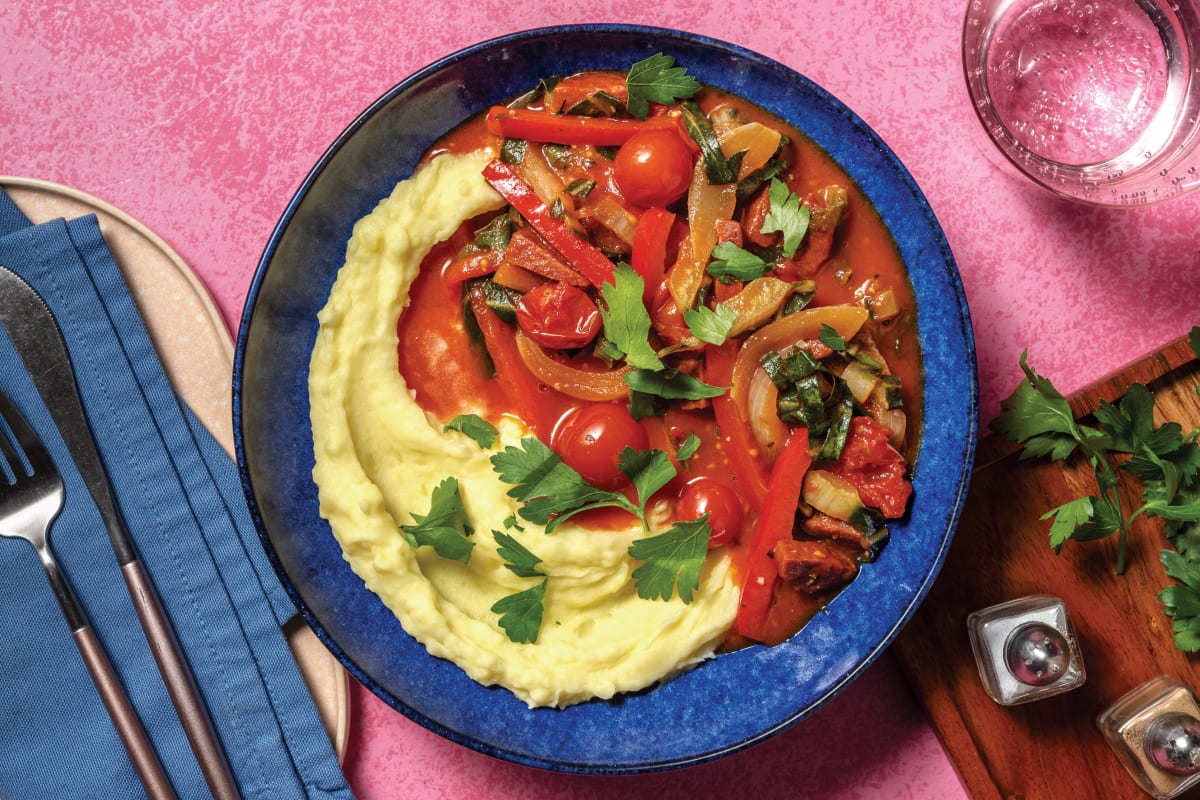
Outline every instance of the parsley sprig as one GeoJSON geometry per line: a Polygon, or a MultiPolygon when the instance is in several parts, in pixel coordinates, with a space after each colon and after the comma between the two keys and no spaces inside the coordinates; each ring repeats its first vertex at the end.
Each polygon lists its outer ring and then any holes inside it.
{"type": "Polygon", "coordinates": [[[598,488],[587,483],[579,473],[563,462],[560,456],[537,438],[530,436],[522,439],[519,445],[511,445],[490,458],[494,468],[503,482],[513,485],[507,494],[523,504],[518,513],[524,519],[545,526],[547,533],[553,532],[558,525],[580,512],[603,507],[620,507],[638,517],[646,530],[650,528],[644,509],[649,498],[675,476],[675,469],[662,451],[638,451],[627,447],[620,455],[618,465],[634,485],[639,501],[635,506],[623,494],[598,488]]]}
{"type": "MultiPolygon", "coordinates": [[[[1176,421],[1155,425],[1153,395],[1145,385],[1135,382],[1116,405],[1103,400],[1093,415],[1097,427],[1077,422],[1066,398],[1045,378],[1028,366],[1025,352],[1019,362],[1026,378],[1002,404],[1002,412],[991,424],[992,429],[1023,445],[1022,458],[1045,457],[1059,462],[1079,452],[1093,468],[1097,493],[1074,499],[1047,512],[1042,518],[1050,520],[1049,543],[1057,553],[1067,541],[1089,541],[1118,536],[1115,572],[1120,575],[1127,567],[1127,541],[1133,522],[1142,516],[1163,518],[1165,534],[1175,550],[1163,550],[1160,557],[1168,577],[1181,581],[1158,594],[1166,613],[1174,619],[1175,644],[1181,651],[1200,652],[1200,448],[1196,447],[1200,429],[1185,434],[1176,421]],[[1142,490],[1141,504],[1127,512],[1118,491],[1118,469],[1139,480],[1142,490]]],[[[1200,357],[1200,327],[1193,327],[1190,336],[1191,347],[1200,357]]]]}
{"type": "Polygon", "coordinates": [[[791,192],[786,184],[777,178],[773,178],[768,189],[769,211],[760,228],[760,232],[765,233],[779,232],[783,234],[783,255],[788,258],[794,256],[809,227],[811,212],[807,204],[802,205],[797,195],[791,192]]]}
{"type": "Polygon", "coordinates": [[[699,584],[700,571],[703,565],[709,544],[710,530],[707,513],[697,520],[677,522],[673,527],[663,534],[634,541],[629,548],[629,556],[645,562],[633,572],[637,593],[643,599],[669,600],[676,590],[684,604],[690,603],[699,584]]]}
{"type": "Polygon", "coordinates": [[[409,544],[414,548],[429,545],[441,557],[467,563],[475,544],[470,538],[473,532],[461,498],[459,482],[456,478],[447,477],[432,492],[430,512],[426,515],[412,514],[414,524],[401,526],[401,530],[409,544]]]}
{"type": "Polygon", "coordinates": [[[652,323],[643,301],[644,279],[628,264],[620,263],[614,270],[612,283],[604,283],[600,291],[603,302],[601,313],[605,336],[609,343],[624,356],[627,363],[639,369],[660,370],[664,368],[664,364],[648,341],[652,323]]]}
{"type": "MultiPolygon", "coordinates": [[[[537,437],[527,437],[515,446],[510,445],[492,456],[493,467],[503,481],[513,485],[508,494],[522,503],[517,515],[529,521],[544,525],[548,535],[562,522],[585,510],[611,506],[622,507],[640,520],[645,530],[651,529],[646,510],[650,498],[678,474],[668,455],[660,450],[637,450],[627,447],[620,455],[618,466],[636,488],[636,505],[622,494],[593,487],[537,437]]],[[[669,600],[676,593],[685,604],[692,601],[707,552],[710,528],[705,517],[694,521],[677,522],[663,533],[634,540],[628,549],[630,558],[644,562],[632,572],[636,590],[641,598],[669,600]]],[[[536,643],[542,622],[549,579],[541,559],[511,534],[492,530],[498,553],[506,568],[521,578],[543,578],[538,584],[501,598],[490,607],[510,640],[517,643],[536,643]]],[[[452,477],[444,479],[432,492],[430,513],[413,516],[414,523],[400,528],[411,547],[431,546],[441,557],[468,563],[474,548],[473,531],[462,500],[459,481],[452,477]]],[[[679,456],[690,457],[700,445],[697,437],[689,437],[679,456]]],[[[513,517],[505,520],[505,528],[523,530],[513,517]]]]}
{"type": "Polygon", "coordinates": [[[548,581],[540,558],[510,535],[493,530],[493,537],[497,545],[497,554],[503,559],[505,568],[522,578],[544,578],[540,583],[527,589],[503,597],[489,609],[499,615],[498,624],[514,643],[536,643],[544,613],[544,599],[548,581]]]}
{"type": "Polygon", "coordinates": [[[712,260],[706,268],[708,273],[724,283],[731,283],[738,280],[749,281],[763,276],[771,266],[761,257],[730,242],[721,242],[711,251],[712,260]]]}
{"type": "MultiPolygon", "coordinates": [[[[811,210],[807,204],[802,204],[798,196],[790,191],[786,183],[777,178],[772,178],[768,190],[769,205],[767,213],[759,229],[761,233],[768,234],[777,232],[782,234],[782,245],[772,253],[768,253],[768,258],[793,258],[809,229],[811,210]]],[[[764,276],[774,265],[762,256],[730,242],[722,242],[715,246],[711,254],[713,259],[707,267],[708,274],[725,283],[731,283],[736,280],[748,281],[764,276]]]]}
{"type": "MultiPolygon", "coordinates": [[[[526,437],[518,446],[511,446],[492,457],[494,467],[504,481],[514,484],[508,494],[523,503],[519,515],[530,521],[545,525],[547,533],[552,533],[559,523],[585,510],[613,506],[624,508],[640,520],[645,530],[650,528],[646,506],[651,497],[677,474],[666,453],[660,450],[637,450],[627,447],[619,456],[618,466],[633,484],[638,500],[636,506],[620,493],[606,491],[591,486],[542,442],[534,437],[526,437]]],[[[676,591],[683,603],[690,603],[699,584],[699,575],[707,553],[710,528],[706,519],[677,522],[666,532],[632,541],[629,556],[645,562],[634,571],[633,576],[638,595],[643,598],[669,600],[676,591]]]]}
{"type": "MultiPolygon", "coordinates": [[[[649,339],[652,323],[643,300],[644,279],[628,264],[620,263],[614,270],[612,283],[605,283],[601,288],[601,316],[609,354],[616,358],[622,358],[635,369],[623,379],[632,389],[630,402],[631,414],[637,419],[653,413],[650,397],[695,400],[724,394],[725,388],[712,386],[691,376],[668,368],[651,345],[649,339]]],[[[719,338],[723,341],[733,322],[727,312],[719,310],[706,315],[686,317],[697,324],[709,339],[719,338]]]]}
{"type": "Polygon", "coordinates": [[[463,414],[457,416],[443,427],[443,432],[457,431],[464,434],[476,442],[481,449],[490,449],[494,444],[499,434],[498,430],[488,422],[476,414],[463,414]]]}
{"type": "Polygon", "coordinates": [[[536,643],[544,614],[544,599],[549,579],[544,579],[538,584],[528,589],[503,597],[494,604],[490,610],[499,615],[498,623],[512,641],[519,644],[536,643]]]}
{"type": "Polygon", "coordinates": [[[649,102],[669,104],[681,99],[690,98],[700,90],[701,84],[685,72],[686,68],[676,66],[674,57],[659,53],[633,64],[626,76],[627,97],[626,107],[631,114],[644,120],[649,112],[649,102]]]}
{"type": "Polygon", "coordinates": [[[701,305],[696,308],[685,310],[682,315],[685,324],[689,330],[697,339],[710,344],[720,345],[725,342],[737,318],[736,312],[724,304],[719,302],[712,308],[701,305]]]}

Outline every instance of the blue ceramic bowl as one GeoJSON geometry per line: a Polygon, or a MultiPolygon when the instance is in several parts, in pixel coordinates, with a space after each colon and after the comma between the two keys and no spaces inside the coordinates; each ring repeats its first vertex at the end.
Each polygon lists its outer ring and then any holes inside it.
{"type": "Polygon", "coordinates": [[[661,770],[705,761],[744,748],[802,719],[852,681],[884,650],[916,608],[940,568],[964,499],[976,441],[977,377],[968,311],[952,255],[934,215],[907,171],[874,132],[838,100],[796,72],[746,49],[678,31],[623,26],[587,25],[529,31],[486,42],[447,57],[403,81],[358,117],[321,158],[289,205],[270,239],[250,289],[238,336],[233,389],[237,458],[251,510],[273,564],[303,616],[354,677],[399,711],[437,733],[479,751],[523,764],[568,772],[621,773],[661,770]],[[823,147],[857,181],[890,228],[908,269],[917,298],[925,374],[925,417],[910,516],[895,526],[883,554],[800,633],[774,648],[756,646],[720,656],[662,686],[607,702],[594,701],[563,710],[529,709],[505,690],[478,686],[452,663],[430,657],[347,565],[325,521],[318,516],[306,379],[317,319],[342,260],[352,225],[412,171],[420,155],[435,139],[466,118],[535,85],[539,78],[594,68],[621,69],[658,51],[670,54],[701,82],[735,92],[792,123],[823,147]]]}

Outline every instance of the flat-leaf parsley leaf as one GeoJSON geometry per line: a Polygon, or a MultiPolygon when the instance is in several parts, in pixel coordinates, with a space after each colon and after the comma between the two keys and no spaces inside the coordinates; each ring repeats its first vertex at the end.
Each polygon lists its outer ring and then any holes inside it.
{"type": "Polygon", "coordinates": [[[704,514],[699,520],[678,522],[665,533],[633,541],[628,550],[631,558],[645,562],[632,573],[637,592],[640,598],[669,600],[676,591],[685,604],[690,603],[699,584],[700,572],[706,557],[711,529],[704,514]]]}
{"type": "Polygon", "coordinates": [[[768,190],[769,210],[760,228],[761,233],[781,232],[783,236],[783,255],[788,258],[794,256],[809,227],[811,212],[807,205],[801,205],[798,196],[790,191],[786,183],[773,177],[768,190]]]}
{"type": "Polygon", "coordinates": [[[638,508],[640,518],[646,519],[646,505],[653,494],[667,484],[677,474],[666,453],[660,450],[637,450],[628,446],[618,455],[618,467],[634,484],[639,499],[638,508]]]}
{"type": "Polygon", "coordinates": [[[494,444],[499,434],[495,427],[477,415],[473,414],[463,414],[455,417],[443,428],[443,432],[458,431],[466,435],[478,444],[481,449],[490,449],[494,444]]]}
{"type": "Polygon", "coordinates": [[[651,320],[643,301],[644,280],[632,267],[623,263],[614,268],[613,283],[605,283],[600,289],[604,302],[601,312],[605,339],[623,354],[627,363],[639,369],[660,370],[665,366],[649,343],[651,320]]]}
{"type": "MultiPolygon", "coordinates": [[[[1164,533],[1176,550],[1163,550],[1159,556],[1168,576],[1180,582],[1158,593],[1166,614],[1174,619],[1175,647],[1188,652],[1200,651],[1200,449],[1196,448],[1200,429],[1184,435],[1178,423],[1155,424],[1153,395],[1144,384],[1133,383],[1119,403],[1101,402],[1093,416],[1100,427],[1093,427],[1076,420],[1067,399],[1047,380],[1028,366],[1024,352],[1019,361],[1026,378],[1001,405],[1001,414],[990,424],[994,430],[1023,445],[1022,457],[1047,457],[1060,461],[1079,451],[1094,469],[1097,493],[1070,501],[1044,514],[1042,519],[1052,519],[1049,542],[1057,552],[1067,540],[1086,541],[1118,536],[1115,572],[1123,573],[1126,565],[1126,540],[1134,521],[1142,515],[1164,519],[1164,533]],[[1126,514],[1118,488],[1117,467],[1142,483],[1141,505],[1126,514]]],[[[1200,356],[1200,327],[1194,327],[1188,338],[1193,350],[1200,356]]]]}
{"type": "Polygon", "coordinates": [[[546,572],[541,568],[542,560],[513,537],[500,531],[493,530],[493,537],[497,545],[497,554],[503,559],[505,567],[519,577],[529,578],[545,576],[546,572]]]}
{"type": "Polygon", "coordinates": [[[498,623],[510,640],[516,643],[536,643],[540,629],[544,610],[544,598],[548,581],[544,580],[539,584],[523,591],[503,597],[492,606],[490,610],[500,615],[498,623]]]}
{"type": "Polygon", "coordinates": [[[731,283],[738,280],[747,281],[762,277],[770,266],[760,257],[730,242],[722,242],[714,247],[711,254],[712,260],[706,268],[707,272],[724,283],[731,283]]]}
{"type": "Polygon", "coordinates": [[[714,309],[701,305],[694,309],[685,310],[682,316],[689,330],[697,339],[710,344],[720,345],[725,342],[737,318],[736,312],[721,303],[717,303],[714,309]]]}
{"type": "Polygon", "coordinates": [[[519,446],[509,446],[490,458],[494,469],[503,481],[513,485],[507,494],[523,503],[518,515],[532,522],[545,525],[548,533],[564,520],[585,509],[607,506],[618,506],[636,514],[638,510],[621,494],[600,489],[590,485],[545,444],[534,436],[522,438],[519,446]]]}
{"type": "Polygon", "coordinates": [[[679,399],[692,400],[716,397],[725,393],[727,389],[710,385],[685,373],[679,372],[670,373],[639,369],[625,375],[623,380],[633,390],[642,394],[658,396],[667,399],[679,399]]]}
{"type": "Polygon", "coordinates": [[[691,97],[700,90],[701,84],[686,73],[686,68],[676,66],[674,57],[659,53],[633,64],[626,75],[627,99],[626,106],[630,113],[640,119],[645,119],[649,111],[649,102],[669,104],[677,100],[691,97]]]}
{"type": "Polygon", "coordinates": [[[459,482],[456,478],[447,477],[432,492],[430,512],[426,515],[412,515],[415,524],[400,526],[405,538],[414,549],[428,544],[441,557],[468,563],[475,543],[469,537],[473,532],[461,498],[459,482]]]}

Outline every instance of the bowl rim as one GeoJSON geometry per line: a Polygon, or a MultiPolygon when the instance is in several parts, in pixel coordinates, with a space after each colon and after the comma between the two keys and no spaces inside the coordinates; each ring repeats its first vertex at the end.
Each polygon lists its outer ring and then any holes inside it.
{"type": "MultiPolygon", "coordinates": [[[[527,766],[574,774],[626,774],[664,771],[704,763],[742,750],[774,735],[804,719],[861,675],[887,648],[917,608],[940,571],[964,505],[978,434],[977,420],[979,403],[974,341],[964,289],[949,244],[925,196],[893,151],[866,122],[820,85],[784,64],[744,47],[690,31],[616,23],[591,23],[537,27],[479,41],[439,58],[395,84],[355,117],[327,148],[297,188],[268,239],[249,288],[237,333],[233,377],[233,426],[238,469],[252,519],[271,564],[300,615],[353,676],[387,704],[424,727],[448,739],[482,753],[527,766]],[[295,587],[275,550],[255,496],[246,454],[242,400],[246,348],[267,270],[303,199],[351,138],[384,107],[411,88],[448,67],[489,50],[551,36],[580,35],[597,32],[654,38],[663,42],[665,51],[673,42],[713,49],[758,64],[804,86],[850,122],[891,166],[893,173],[935,235],[948,271],[967,353],[969,421],[961,442],[963,456],[956,479],[958,487],[937,552],[905,608],[887,632],[853,668],[846,671],[821,697],[795,714],[766,727],[746,739],[684,758],[628,765],[564,762],[487,744],[463,734],[407,705],[368,673],[333,638],[295,587]]],[[[861,184],[862,176],[850,176],[861,184]]]]}

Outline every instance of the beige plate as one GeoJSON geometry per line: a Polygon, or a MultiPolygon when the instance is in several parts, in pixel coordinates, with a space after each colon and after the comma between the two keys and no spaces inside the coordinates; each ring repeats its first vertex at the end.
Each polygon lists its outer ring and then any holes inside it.
{"type": "MultiPolygon", "coordinates": [[[[179,255],[147,227],[113,206],[76,190],[39,180],[0,176],[0,186],[33,222],[95,214],[105,238],[126,279],[174,387],[229,454],[233,453],[231,390],[233,343],[224,321],[203,284],[179,255]]],[[[348,677],[343,668],[303,622],[297,619],[285,626],[286,635],[339,757],[343,757],[348,731],[348,677]]]]}

